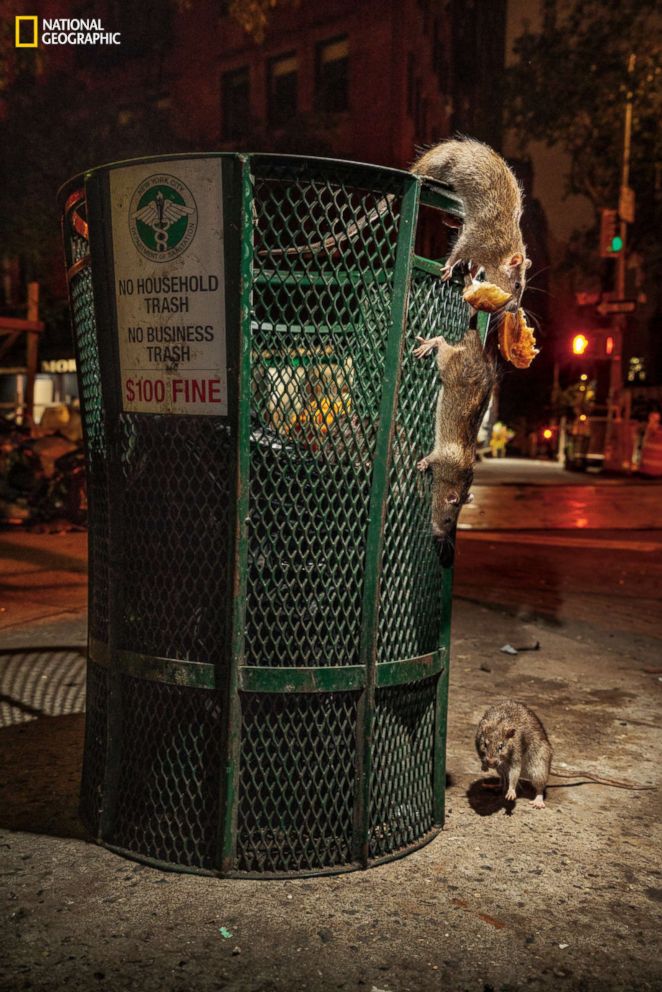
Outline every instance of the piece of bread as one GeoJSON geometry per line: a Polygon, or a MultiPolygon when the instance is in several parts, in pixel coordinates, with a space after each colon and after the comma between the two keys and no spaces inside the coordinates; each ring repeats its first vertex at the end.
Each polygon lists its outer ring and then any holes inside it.
{"type": "Polygon", "coordinates": [[[533,329],[526,324],[526,317],[521,307],[516,314],[509,312],[505,313],[499,327],[498,338],[499,349],[503,357],[518,368],[528,368],[538,352],[535,340],[533,329]]]}
{"type": "Polygon", "coordinates": [[[464,300],[476,310],[492,313],[501,309],[511,298],[509,294],[494,284],[486,282],[474,282],[463,294],[464,300]]]}

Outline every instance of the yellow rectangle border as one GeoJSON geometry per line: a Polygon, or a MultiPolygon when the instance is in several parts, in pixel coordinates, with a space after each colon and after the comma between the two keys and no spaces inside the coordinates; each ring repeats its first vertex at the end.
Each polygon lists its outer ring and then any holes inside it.
{"type": "Polygon", "coordinates": [[[17,15],[15,18],[15,48],[34,48],[38,47],[39,34],[38,25],[38,16],[34,15],[17,15]],[[33,41],[29,43],[21,43],[20,39],[21,29],[21,22],[32,22],[33,26],[33,41]]]}

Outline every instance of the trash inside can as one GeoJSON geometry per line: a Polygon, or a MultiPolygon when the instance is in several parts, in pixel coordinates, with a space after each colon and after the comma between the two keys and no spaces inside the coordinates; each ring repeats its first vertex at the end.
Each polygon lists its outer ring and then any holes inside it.
{"type": "Polygon", "coordinates": [[[451,571],[441,563],[430,530],[430,484],[415,463],[432,446],[437,374],[432,365],[412,358],[415,337],[443,333],[451,341],[461,340],[470,320],[458,283],[440,281],[441,266],[414,253],[419,204],[461,216],[461,204],[445,187],[399,171],[337,161],[276,156],[222,154],[146,159],[98,168],[72,181],[62,190],[63,227],[85,434],[88,484],[90,571],[88,683],[81,816],[100,844],[146,862],[193,872],[241,876],[310,874],[364,867],[401,855],[432,839],[443,823],[451,571]]]}

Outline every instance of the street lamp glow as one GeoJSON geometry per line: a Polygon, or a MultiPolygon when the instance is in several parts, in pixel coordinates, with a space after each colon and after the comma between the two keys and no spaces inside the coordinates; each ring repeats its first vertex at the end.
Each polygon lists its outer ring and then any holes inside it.
{"type": "Polygon", "coordinates": [[[573,337],[572,344],[572,350],[575,355],[583,355],[586,351],[589,344],[587,337],[583,334],[578,334],[573,337]]]}

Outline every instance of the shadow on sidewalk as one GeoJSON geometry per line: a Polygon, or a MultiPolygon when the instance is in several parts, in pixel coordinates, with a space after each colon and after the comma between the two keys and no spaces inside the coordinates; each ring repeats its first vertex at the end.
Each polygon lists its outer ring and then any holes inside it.
{"type": "Polygon", "coordinates": [[[37,719],[3,728],[0,732],[0,826],[11,830],[82,839],[87,839],[86,831],[78,818],[78,808],[85,716],[81,712],[54,717],[44,716],[37,719]]]}
{"type": "Polygon", "coordinates": [[[85,649],[75,646],[52,646],[5,649],[0,651],[0,826],[11,830],[85,839],[86,833],[78,818],[78,806],[84,735],[85,681],[85,649]]]}

